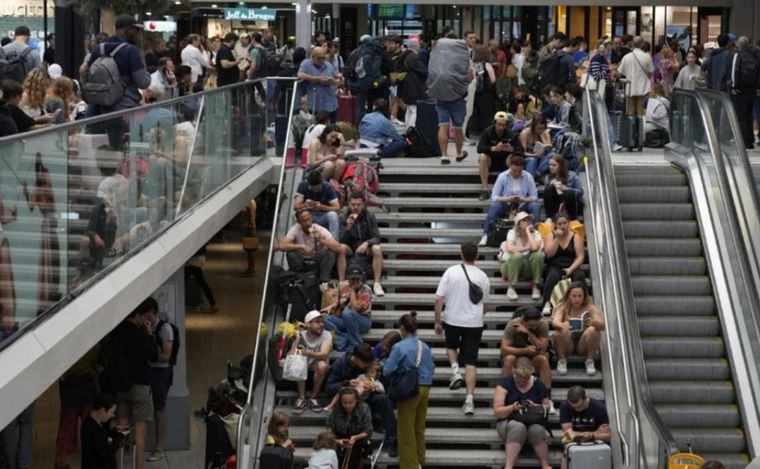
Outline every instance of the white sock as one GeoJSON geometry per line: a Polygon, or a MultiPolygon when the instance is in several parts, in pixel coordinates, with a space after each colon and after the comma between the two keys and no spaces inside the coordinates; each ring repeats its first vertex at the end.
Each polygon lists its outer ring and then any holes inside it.
{"type": "Polygon", "coordinates": [[[459,373],[460,372],[459,368],[459,364],[456,362],[455,362],[451,364],[452,374],[455,375],[459,373]]]}
{"type": "Polygon", "coordinates": [[[470,403],[472,403],[474,399],[473,394],[468,394],[467,393],[465,402],[470,403]]]}

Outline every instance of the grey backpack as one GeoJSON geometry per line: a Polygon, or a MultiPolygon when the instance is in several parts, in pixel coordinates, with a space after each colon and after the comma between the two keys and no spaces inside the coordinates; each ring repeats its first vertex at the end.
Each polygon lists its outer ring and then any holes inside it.
{"type": "Polygon", "coordinates": [[[117,46],[108,54],[105,53],[105,43],[100,43],[99,55],[89,67],[86,74],[86,78],[83,90],[88,104],[92,104],[104,106],[112,106],[118,103],[122,99],[125,89],[125,85],[114,57],[128,43],[123,43],[117,46]]]}

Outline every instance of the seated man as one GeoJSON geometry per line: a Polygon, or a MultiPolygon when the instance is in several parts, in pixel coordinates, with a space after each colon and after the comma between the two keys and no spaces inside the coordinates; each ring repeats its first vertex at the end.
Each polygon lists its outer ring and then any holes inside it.
{"type": "Polygon", "coordinates": [[[381,98],[374,101],[373,112],[365,115],[362,119],[359,126],[359,143],[374,148],[379,148],[381,157],[396,157],[405,149],[407,144],[406,140],[393,126],[390,120],[390,110],[388,101],[381,98]]]}
{"type": "MultiPolygon", "coordinates": [[[[560,422],[563,433],[562,443],[600,441],[609,443],[611,439],[611,433],[608,414],[605,405],[598,400],[587,396],[585,390],[582,386],[576,385],[568,389],[567,400],[560,405],[560,422]]],[[[567,461],[563,458],[561,465],[562,469],[567,468],[567,461]]]]}
{"type": "Polygon", "coordinates": [[[535,221],[540,220],[540,206],[538,202],[538,195],[533,176],[524,170],[525,160],[521,154],[514,154],[509,159],[509,170],[502,172],[498,177],[491,195],[491,203],[483,229],[483,235],[479,243],[480,247],[486,245],[488,235],[495,220],[512,211],[524,211],[530,214],[535,221]]]}
{"type": "Polygon", "coordinates": [[[482,132],[477,148],[480,180],[483,188],[478,200],[485,200],[489,197],[488,182],[489,171],[494,170],[500,173],[507,169],[507,160],[514,149],[519,143],[515,134],[509,128],[508,116],[505,112],[501,111],[494,115],[493,125],[488,127],[482,132]]]}
{"type": "MultiPolygon", "coordinates": [[[[331,399],[345,386],[350,386],[359,376],[368,372],[374,363],[372,348],[369,344],[361,343],[354,348],[352,352],[347,352],[331,364],[325,386],[326,396],[331,399]]],[[[385,429],[386,436],[385,447],[391,457],[397,457],[396,429],[397,423],[392,403],[385,394],[372,389],[367,389],[368,395],[365,401],[369,406],[373,414],[380,418],[385,429]]]]}
{"type": "Polygon", "coordinates": [[[344,253],[338,263],[338,277],[340,281],[344,281],[348,259],[352,257],[353,261],[363,269],[371,262],[374,279],[373,291],[376,296],[384,296],[384,291],[381,284],[381,278],[383,266],[383,255],[380,244],[380,235],[377,221],[374,215],[366,210],[363,195],[359,193],[352,193],[349,197],[349,215],[340,217],[342,230],[339,240],[344,253]]]}
{"type": "Polygon", "coordinates": [[[546,389],[551,391],[552,375],[551,367],[547,352],[549,345],[549,327],[547,322],[542,319],[541,311],[532,306],[518,308],[516,316],[507,323],[501,343],[502,369],[502,377],[511,376],[515,362],[520,357],[526,357],[530,359],[546,389]]]}
{"type": "Polygon", "coordinates": [[[339,234],[339,218],[338,213],[341,209],[337,193],[329,182],[323,181],[322,175],[320,171],[313,171],[308,176],[307,180],[301,182],[298,187],[294,201],[294,209],[297,211],[303,208],[307,209],[311,212],[313,221],[323,227],[328,228],[333,238],[337,238],[339,234]]]}
{"type": "MultiPolygon", "coordinates": [[[[300,331],[297,339],[294,343],[290,353],[295,353],[296,349],[300,351],[303,356],[307,357],[309,369],[313,374],[313,382],[311,398],[308,402],[308,408],[314,412],[319,412],[323,410],[316,399],[318,394],[327,375],[329,354],[332,350],[332,335],[324,329],[323,315],[317,311],[311,311],[306,316],[304,321],[306,326],[305,330],[300,331]]],[[[307,381],[297,381],[298,398],[294,412],[301,413],[306,409],[307,405],[305,390],[307,381]]]]}
{"type": "Polygon", "coordinates": [[[336,349],[340,351],[347,351],[362,343],[362,335],[367,333],[371,327],[371,305],[372,290],[362,280],[363,272],[358,266],[353,265],[348,268],[347,281],[339,282],[337,303],[329,306],[328,310],[332,313],[325,320],[327,330],[334,332],[336,349]]]}
{"type": "Polygon", "coordinates": [[[298,224],[293,226],[279,243],[278,250],[285,252],[290,270],[300,272],[312,270],[316,271],[320,282],[324,283],[328,282],[336,261],[336,255],[343,256],[342,250],[340,245],[325,228],[312,223],[312,217],[309,209],[303,208],[296,212],[298,224]]]}

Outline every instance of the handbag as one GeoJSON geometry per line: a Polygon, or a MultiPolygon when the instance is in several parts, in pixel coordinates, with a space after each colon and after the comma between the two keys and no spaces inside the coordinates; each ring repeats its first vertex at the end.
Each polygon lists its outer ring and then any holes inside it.
{"type": "Polygon", "coordinates": [[[414,369],[399,370],[391,375],[388,392],[388,397],[394,402],[401,402],[419,395],[418,378],[418,369],[421,361],[422,347],[422,342],[418,339],[417,344],[417,350],[416,365],[414,369]]]}
{"type": "Polygon", "coordinates": [[[469,284],[469,296],[472,303],[476,305],[481,302],[484,294],[482,288],[478,285],[472,282],[470,279],[464,264],[460,264],[464,272],[466,277],[469,284]]]}
{"type": "Polygon", "coordinates": [[[297,333],[295,345],[294,343],[295,352],[287,356],[284,362],[283,369],[283,379],[290,381],[306,381],[308,374],[308,360],[297,347],[300,340],[300,334],[297,333]]]}
{"type": "Polygon", "coordinates": [[[528,427],[531,425],[538,424],[547,427],[548,417],[548,409],[542,405],[530,405],[532,406],[522,407],[517,413],[513,413],[510,417],[510,420],[514,420],[522,423],[528,427]]]}

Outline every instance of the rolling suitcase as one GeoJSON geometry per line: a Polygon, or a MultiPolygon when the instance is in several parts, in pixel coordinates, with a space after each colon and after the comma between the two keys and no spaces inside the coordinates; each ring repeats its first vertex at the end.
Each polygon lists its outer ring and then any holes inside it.
{"type": "Polygon", "coordinates": [[[337,121],[341,121],[348,122],[355,127],[358,127],[357,110],[358,112],[357,106],[356,97],[352,95],[340,95],[338,98],[338,108],[337,121]]]}
{"type": "Polygon", "coordinates": [[[427,156],[440,156],[440,148],[438,144],[438,116],[435,107],[435,103],[432,101],[424,101],[420,100],[417,104],[417,114],[416,127],[425,138],[425,140],[429,143],[433,150],[433,154],[427,156]]]}
{"type": "MultiPolygon", "coordinates": [[[[639,151],[643,151],[644,141],[644,125],[642,117],[627,114],[628,111],[627,106],[629,98],[624,92],[625,105],[623,111],[613,111],[614,125],[618,142],[621,146],[631,151],[635,149],[639,151]]],[[[624,83],[622,86],[625,87],[624,83]]]]}
{"type": "Polygon", "coordinates": [[[565,456],[567,463],[567,469],[612,469],[612,456],[611,447],[604,443],[569,443],[565,449],[565,456]]]}

